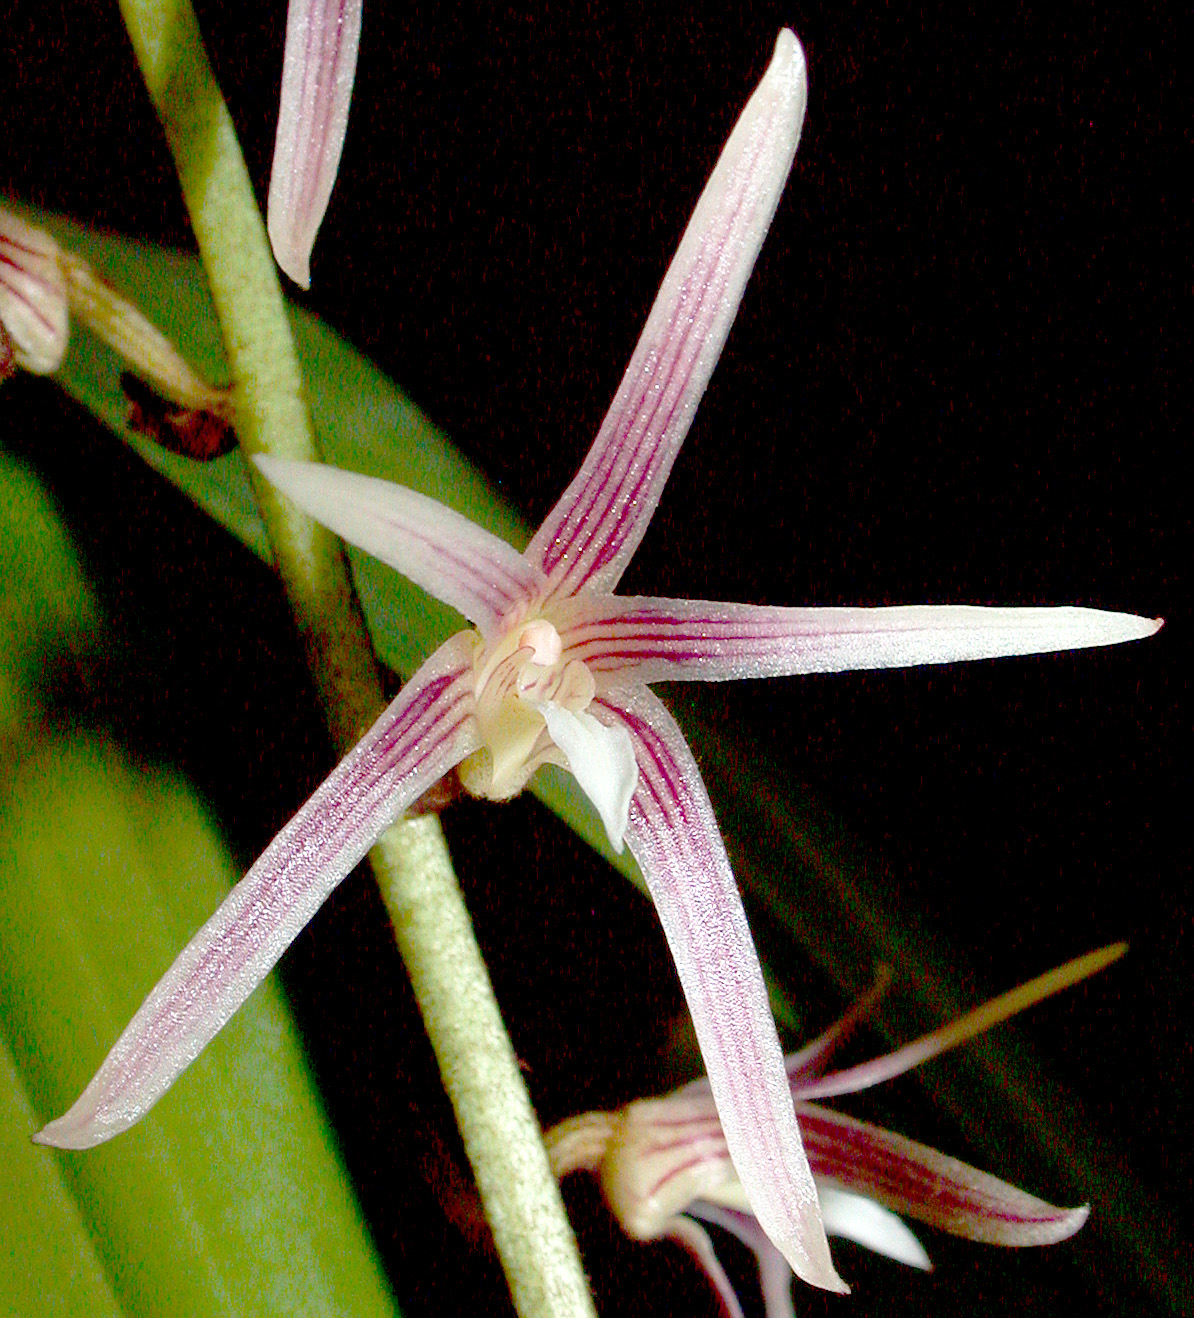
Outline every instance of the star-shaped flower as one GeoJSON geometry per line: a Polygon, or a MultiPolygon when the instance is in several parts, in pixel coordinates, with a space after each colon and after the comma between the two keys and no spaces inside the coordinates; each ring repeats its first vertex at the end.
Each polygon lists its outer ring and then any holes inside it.
{"type": "MultiPolygon", "coordinates": [[[[896,1212],[961,1237],[984,1243],[1017,1247],[1054,1244],[1076,1233],[1086,1221],[1090,1208],[1061,1209],[935,1149],[812,1103],[808,1099],[853,1093],[894,1078],[969,1040],[1029,1006],[1104,969],[1127,950],[1122,942],[1077,958],[989,1002],[892,1053],[848,1069],[825,1074],[832,1055],[875,1007],[891,979],[887,971],[844,1017],[810,1045],[785,1058],[792,1100],[817,1185],[825,1230],[916,1268],[930,1268],[927,1253],[896,1212]]],[[[703,1267],[731,1318],[742,1318],[742,1310],[702,1223],[714,1224],[736,1236],[756,1253],[767,1318],[793,1318],[788,1263],[756,1221],[730,1158],[707,1081],[699,1080],[663,1097],[634,1101],[616,1112],[588,1112],[548,1130],[545,1139],[556,1175],[587,1169],[598,1176],[608,1204],[628,1235],[643,1241],[670,1238],[686,1247],[703,1267]]]]}
{"type": "Polygon", "coordinates": [[[740,118],[689,223],[607,417],[583,466],[523,553],[428,497],[373,478],[270,458],[255,459],[268,478],[313,516],[460,611],[476,628],[456,634],[423,664],[392,705],[285,828],[153,990],[77,1103],[38,1138],[67,1147],[87,1147],[129,1128],[165,1091],[248,995],[339,882],[412,802],[454,768],[467,791],[501,801],[520,791],[536,767],[549,761],[570,770],[599,812],[615,848],[628,844],[651,890],[691,1011],[727,1148],[756,1219],[799,1276],[819,1286],[842,1289],[830,1261],[812,1176],[795,1121],[784,1063],[743,907],[697,766],[677,726],[646,684],[659,680],[713,680],[962,660],[1100,645],[1146,636],[1160,624],[1137,617],[1079,609],[941,607],[796,609],[618,596],[612,593],[644,534],[725,340],[792,163],[808,92],[803,53],[792,32],[783,31],[768,71],[740,118]]]}

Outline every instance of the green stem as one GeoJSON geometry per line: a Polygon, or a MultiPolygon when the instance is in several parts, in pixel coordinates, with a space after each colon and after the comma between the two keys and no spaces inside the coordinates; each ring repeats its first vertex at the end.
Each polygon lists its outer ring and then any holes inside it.
{"type": "Polygon", "coordinates": [[[377,845],[387,858],[381,890],[407,965],[487,1212],[519,1314],[591,1315],[592,1303],[534,1113],[444,844],[438,817],[427,815],[396,824],[377,845]]]}
{"type": "MultiPolygon", "coordinates": [[[[437,820],[427,818],[394,826],[370,855],[457,1116],[518,1312],[524,1318],[571,1318],[594,1313],[576,1246],[450,861],[437,820]]],[[[210,67],[190,0],[121,0],[121,10],[153,102],[165,128],[221,325],[233,383],[237,434],[246,450],[314,460],[318,452],[272,255],[231,119],[210,67]]],[[[384,701],[368,638],[337,541],[260,482],[256,490],[278,567],[299,625],[335,744],[344,753],[379,715],[384,701]]]]}

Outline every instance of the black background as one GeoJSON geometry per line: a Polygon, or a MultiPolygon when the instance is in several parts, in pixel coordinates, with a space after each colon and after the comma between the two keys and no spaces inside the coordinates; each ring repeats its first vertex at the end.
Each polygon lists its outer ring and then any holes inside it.
{"type": "MultiPolygon", "coordinates": [[[[568,482],[598,426],[702,182],[785,23],[806,42],[810,109],[793,174],[728,346],[625,590],[779,603],[1080,603],[1168,617],[1160,637],[1113,653],[730,686],[701,693],[703,715],[825,810],[853,840],[896,942],[924,939],[970,1003],[1099,943],[1128,938],[1128,960],[1009,1030],[1044,1117],[1043,1151],[989,1093],[974,1089],[968,1125],[932,1102],[932,1073],[851,1105],[1063,1203],[1095,1200],[1090,1225],[1053,1251],[997,1251],[922,1232],[938,1270],[925,1278],[843,1246],[837,1254],[853,1300],[798,1293],[799,1313],[1159,1312],[1187,1305],[1189,1009],[1187,603],[1181,381],[1188,368],[1188,193],[1176,182],[1188,113],[1177,78],[1178,7],[822,5],[689,6],[678,21],[658,6],[440,7],[367,3],[360,66],[342,171],[314,257],[310,305],[388,371],[534,523],[568,482]]],[[[329,767],[329,751],[273,577],[45,382],[20,379],[0,392],[0,436],[44,473],[99,584],[116,643],[76,717],[108,728],[145,760],[186,771],[247,863],[329,767]]],[[[670,1084],[680,997],[661,940],[639,897],[530,803],[455,806],[445,819],[462,882],[543,1121],[670,1084]]],[[[287,957],[286,982],[398,1299],[414,1315],[463,1304],[501,1313],[504,1284],[476,1226],[457,1140],[377,901],[359,876],[344,886],[287,957]]],[[[17,2],[0,56],[0,190],[157,243],[193,245],[168,156],[113,7],[17,2]]],[[[267,187],[286,15],[271,6],[200,5],[200,18],[262,201],[267,187]]],[[[566,1187],[603,1312],[716,1312],[679,1251],[626,1243],[585,1182],[566,1187]]],[[[838,985],[780,945],[812,1030],[829,1021],[870,965],[841,966],[838,985]]],[[[727,1248],[750,1312],[749,1261],[727,1248]]]]}

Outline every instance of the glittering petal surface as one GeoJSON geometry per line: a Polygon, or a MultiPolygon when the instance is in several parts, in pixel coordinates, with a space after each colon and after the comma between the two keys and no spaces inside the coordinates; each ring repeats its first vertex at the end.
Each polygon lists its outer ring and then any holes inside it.
{"type": "Polygon", "coordinates": [[[267,227],[276,261],[289,277],[305,289],[310,285],[309,261],[314,239],[325,214],[341,157],[356,66],[362,12],[362,0],[293,0],[289,3],[280,105],[267,205],[267,227]]]}
{"type": "Polygon", "coordinates": [[[770,67],[740,118],[695,209],[612,404],[584,464],[527,549],[527,557],[549,575],[554,593],[573,594],[583,586],[612,590],[642,538],[725,341],[787,177],[799,137],[808,92],[804,53],[792,32],[781,32],[770,67]]]}
{"type": "Polygon", "coordinates": [[[393,567],[436,598],[457,609],[487,636],[494,634],[505,615],[531,597],[543,584],[542,575],[513,547],[455,511],[426,496],[387,481],[318,464],[259,455],[252,460],[272,484],[306,512],[345,540],[393,567]]]}
{"type": "Polygon", "coordinates": [[[12,346],[16,365],[36,374],[47,374],[57,370],[64,356],[68,338],[68,305],[65,281],[58,263],[58,248],[49,235],[22,220],[0,204],[0,329],[12,346]]]}
{"type": "Polygon", "coordinates": [[[417,796],[475,747],[471,686],[472,642],[462,633],[447,643],[428,660],[369,732],[280,833],[212,917],[202,927],[146,999],[74,1106],[34,1137],[39,1142],[66,1148],[90,1148],[133,1126],[212,1039],[272,967],[322,903],[385,830],[417,796]]]}
{"type": "Polygon", "coordinates": [[[903,1214],[953,1234],[984,1243],[1009,1246],[1032,1246],[1056,1243],[1074,1234],[1087,1219],[1089,1208],[1060,1209],[962,1162],[902,1136],[809,1103],[799,1102],[795,1104],[807,1154],[815,1174],[903,1214]]]}
{"type": "Polygon", "coordinates": [[[601,685],[668,680],[723,680],[942,663],[1104,646],[1150,636],[1161,622],[1129,614],[1071,607],[902,606],[869,608],[829,607],[792,608],[589,594],[559,605],[561,639],[570,656],[584,661],[601,685]]]}
{"type": "Polygon", "coordinates": [[[819,1214],[814,1184],[801,1144],[781,1052],[756,953],[742,904],[699,772],[678,728],[657,698],[642,688],[601,697],[591,706],[595,715],[608,723],[622,722],[630,733],[639,765],[639,780],[631,805],[626,840],[647,881],[684,989],[730,1154],[754,1214],[801,1278],[829,1290],[845,1289],[834,1272],[819,1214]]]}

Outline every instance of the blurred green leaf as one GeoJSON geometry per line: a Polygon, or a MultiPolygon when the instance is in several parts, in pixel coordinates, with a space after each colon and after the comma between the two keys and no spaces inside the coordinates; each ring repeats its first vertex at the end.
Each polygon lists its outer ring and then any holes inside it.
{"type": "Polygon", "coordinates": [[[47,657],[76,647],[98,621],[97,606],[68,537],[47,494],[33,474],[0,451],[0,739],[15,737],[31,713],[33,695],[44,681],[47,657]]]}
{"type": "MultiPolygon", "coordinates": [[[[30,1213],[55,1216],[37,1265],[44,1269],[79,1240],[67,1200],[53,1194],[56,1177],[68,1188],[122,1307],[128,1315],[230,1314],[393,1315],[395,1308],[327,1127],[277,982],[270,977],[191,1068],[187,1084],[176,1086],[135,1130],[95,1150],[77,1154],[21,1149],[17,1171],[40,1187],[36,1204],[11,1195],[0,1209],[6,1239],[32,1230],[30,1213]]],[[[18,763],[0,802],[0,1018],[19,1080],[33,1109],[2,1127],[22,1140],[32,1125],[66,1109],[93,1073],[106,1049],[184,942],[228,892],[239,871],[191,793],[177,780],[136,770],[108,743],[82,736],[43,744],[18,763]]],[[[81,1274],[90,1267],[87,1254],[73,1252],[71,1267],[81,1274]]]]}
{"type": "Polygon", "coordinates": [[[40,1314],[57,1318],[118,1318],[122,1314],[73,1197],[55,1160],[27,1139],[41,1124],[32,1108],[4,1039],[0,1036],[0,1128],[6,1204],[2,1213],[4,1247],[0,1254],[0,1312],[16,1315],[40,1314]]]}

